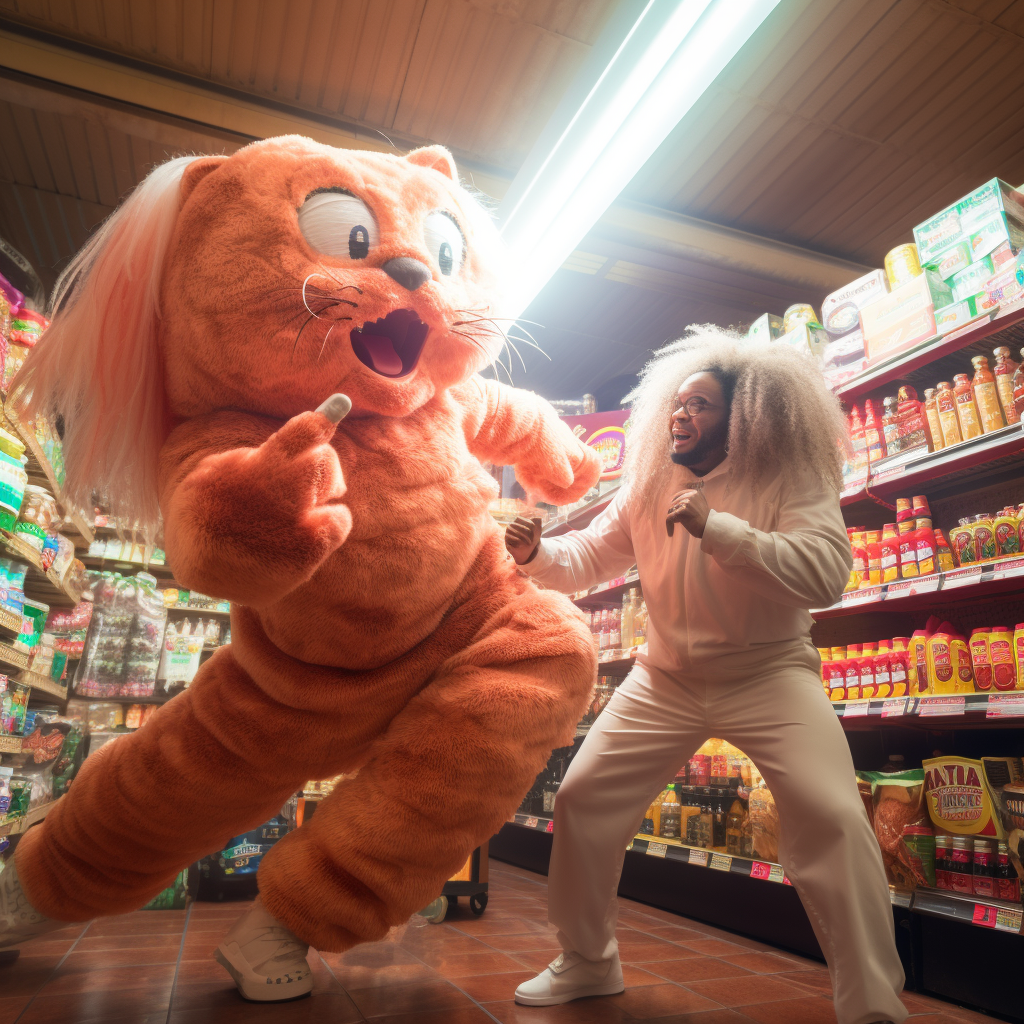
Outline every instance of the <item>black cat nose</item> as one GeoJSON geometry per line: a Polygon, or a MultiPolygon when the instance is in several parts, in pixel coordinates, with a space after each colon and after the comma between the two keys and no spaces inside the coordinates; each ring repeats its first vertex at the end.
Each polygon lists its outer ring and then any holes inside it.
{"type": "Polygon", "coordinates": [[[394,280],[408,290],[413,291],[431,279],[432,275],[430,268],[420,261],[409,257],[402,257],[389,260],[381,268],[394,280]]]}

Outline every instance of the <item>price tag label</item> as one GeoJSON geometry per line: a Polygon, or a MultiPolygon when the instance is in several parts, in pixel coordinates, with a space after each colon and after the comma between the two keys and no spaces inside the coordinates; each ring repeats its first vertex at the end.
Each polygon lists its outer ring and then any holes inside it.
{"type": "Polygon", "coordinates": [[[753,878],[781,883],[784,881],[784,871],[781,865],[762,862],[754,861],[751,867],[750,877],[753,878]]]}
{"type": "Polygon", "coordinates": [[[1024,693],[1010,693],[1006,694],[989,694],[986,712],[987,719],[993,719],[1024,716],[1024,693]]]}
{"type": "Polygon", "coordinates": [[[553,827],[554,823],[553,820],[548,820],[545,830],[548,833],[553,833],[553,827]]]}
{"type": "Polygon", "coordinates": [[[954,589],[965,586],[972,586],[980,583],[984,569],[980,566],[973,566],[953,570],[944,574],[942,581],[942,590],[954,589]]]}
{"type": "Polygon", "coordinates": [[[855,701],[847,703],[845,712],[843,718],[863,717],[867,717],[869,713],[869,701],[855,701]]]}
{"type": "Polygon", "coordinates": [[[1016,909],[998,908],[996,914],[995,929],[1015,933],[1020,933],[1022,925],[1022,911],[1016,909]]]}
{"type": "Polygon", "coordinates": [[[689,863],[701,866],[707,866],[708,857],[706,850],[694,849],[691,848],[689,852],[689,863]]]}
{"type": "Polygon", "coordinates": [[[989,906],[981,904],[975,904],[973,914],[972,923],[982,927],[995,928],[997,917],[997,908],[993,906],[989,906]]]}
{"type": "Polygon", "coordinates": [[[784,876],[783,875],[782,883],[788,885],[792,886],[792,883],[788,877],[784,876]]]}
{"type": "Polygon", "coordinates": [[[993,579],[1001,579],[1024,575],[1024,557],[1017,557],[996,562],[993,567],[993,579]]]}
{"type": "Polygon", "coordinates": [[[873,586],[848,593],[842,596],[842,603],[844,607],[859,606],[864,604],[875,603],[882,600],[881,594],[882,590],[881,586],[873,586]]]}
{"type": "Polygon", "coordinates": [[[711,869],[723,871],[730,871],[732,863],[732,856],[719,853],[714,853],[712,857],[710,865],[711,869]]]}
{"type": "Polygon", "coordinates": [[[525,823],[526,827],[531,828],[538,828],[539,819],[536,817],[528,817],[525,823]]]}
{"type": "Polygon", "coordinates": [[[962,716],[965,712],[965,696],[935,697],[923,697],[919,699],[917,712],[919,716],[925,717],[946,716],[962,716]]]}
{"type": "Polygon", "coordinates": [[[648,844],[647,854],[649,855],[661,858],[665,858],[668,848],[666,844],[652,842],[648,844]]]}
{"type": "Polygon", "coordinates": [[[905,715],[907,703],[907,697],[900,697],[887,699],[883,703],[881,713],[881,717],[896,717],[905,715]]]}

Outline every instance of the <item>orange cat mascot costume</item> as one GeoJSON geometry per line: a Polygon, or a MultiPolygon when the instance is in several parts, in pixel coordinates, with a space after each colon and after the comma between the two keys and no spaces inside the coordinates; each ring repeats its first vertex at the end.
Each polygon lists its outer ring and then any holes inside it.
{"type": "Polygon", "coordinates": [[[68,795],[23,840],[0,885],[0,947],[56,925],[137,909],[170,884],[183,867],[271,817],[307,779],[357,773],[337,787],[312,819],[272,848],[259,871],[260,900],[217,953],[246,997],[276,1001],[310,991],[306,944],[332,952],[377,939],[438,896],[443,884],[515,809],[554,747],[567,742],[588,698],[596,668],[590,633],[566,599],[519,577],[487,508],[495,487],[478,460],[515,466],[523,486],[552,502],[574,501],[597,481],[600,463],[541,399],[476,375],[497,356],[493,298],[503,289],[500,245],[488,216],[459,184],[451,156],[438,146],[399,156],[339,150],[294,136],[253,143],[230,157],[180,158],[154,170],[79,256],[57,293],[58,313],[17,380],[26,414],[63,415],[70,495],[88,508],[93,487],[109,493],[117,511],[151,524],[162,514],[169,563],[182,586],[232,600],[232,644],[213,654],[189,689],[159,709],[146,725],[88,758],[68,795]]]}

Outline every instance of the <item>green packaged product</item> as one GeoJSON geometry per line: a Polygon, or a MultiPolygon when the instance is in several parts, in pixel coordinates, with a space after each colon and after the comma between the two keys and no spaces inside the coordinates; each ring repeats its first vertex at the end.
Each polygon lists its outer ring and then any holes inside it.
{"type": "Polygon", "coordinates": [[[969,296],[962,300],[935,310],[936,330],[939,335],[958,329],[977,317],[985,296],[984,292],[969,296]]]}
{"type": "Polygon", "coordinates": [[[765,313],[750,326],[747,336],[749,341],[760,343],[766,343],[777,339],[784,333],[783,324],[783,317],[772,314],[765,313]]]}
{"type": "Polygon", "coordinates": [[[924,798],[925,774],[923,768],[892,773],[874,772],[861,773],[861,777],[870,781],[872,789],[873,828],[881,850],[887,877],[892,886],[909,891],[920,885],[934,885],[934,838],[924,798]],[[932,834],[931,858],[922,862],[921,855],[926,846],[924,833],[917,833],[920,828],[932,834]]]}
{"type": "Polygon", "coordinates": [[[939,277],[948,282],[955,276],[971,265],[973,259],[971,247],[969,241],[963,241],[944,251],[931,262],[924,264],[927,269],[932,269],[939,277]]]}
{"type": "Polygon", "coordinates": [[[954,276],[949,282],[953,292],[954,300],[960,301],[970,296],[974,296],[985,290],[985,283],[994,275],[994,266],[990,256],[985,256],[954,276]]]}
{"type": "Polygon", "coordinates": [[[187,905],[188,869],[184,869],[177,877],[172,885],[159,894],[148,904],[142,910],[160,910],[183,909],[187,905]]]}
{"type": "Polygon", "coordinates": [[[973,243],[972,234],[988,234],[985,226],[1000,221],[1009,238],[1008,222],[1018,226],[1024,224],[1024,197],[1011,186],[995,177],[958,201],[914,228],[914,237],[922,266],[935,266],[941,254],[963,242],[972,243],[972,261],[991,252],[999,243],[995,243],[981,252],[973,243]]]}

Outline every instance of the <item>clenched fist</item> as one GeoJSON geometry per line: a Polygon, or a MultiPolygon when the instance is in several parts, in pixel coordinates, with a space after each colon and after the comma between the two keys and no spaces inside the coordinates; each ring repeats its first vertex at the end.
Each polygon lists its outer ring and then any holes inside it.
{"type": "Polygon", "coordinates": [[[702,538],[710,509],[707,499],[702,489],[691,489],[679,493],[672,499],[666,518],[666,525],[669,536],[673,535],[674,525],[679,522],[693,537],[702,538]]]}
{"type": "Polygon", "coordinates": [[[506,528],[505,537],[505,546],[517,564],[522,565],[527,563],[533,559],[539,547],[541,536],[541,521],[538,517],[531,520],[518,516],[515,521],[506,528]]]}

